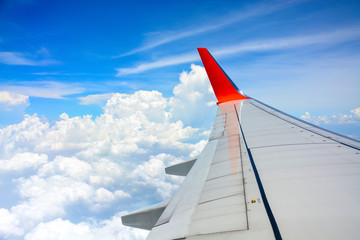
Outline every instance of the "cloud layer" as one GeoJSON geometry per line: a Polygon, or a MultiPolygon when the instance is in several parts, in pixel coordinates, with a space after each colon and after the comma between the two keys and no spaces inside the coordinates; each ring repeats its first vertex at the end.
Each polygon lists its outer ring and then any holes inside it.
{"type": "Polygon", "coordinates": [[[352,113],[346,114],[341,114],[329,116],[328,115],[316,116],[311,116],[309,112],[307,112],[303,115],[300,117],[304,120],[312,123],[316,125],[322,125],[320,124],[330,125],[334,125],[353,124],[360,125],[360,107],[358,107],[349,111],[352,113]]]}
{"type": "MultiPolygon", "coordinates": [[[[51,123],[34,115],[27,115],[21,123],[8,126],[0,130],[0,172],[2,176],[0,187],[2,191],[10,192],[8,207],[0,208],[0,238],[9,239],[57,239],[61,238],[74,239],[144,239],[148,232],[122,226],[120,216],[125,213],[168,199],[177,188],[183,178],[165,175],[164,167],[188,159],[199,153],[205,144],[209,129],[199,129],[184,124],[184,122],[194,123],[199,115],[181,117],[183,113],[189,111],[193,113],[198,109],[211,109],[211,90],[200,95],[200,89],[210,89],[203,67],[193,65],[190,72],[183,72],[180,77],[181,83],[174,88],[174,95],[168,100],[158,91],[138,91],[132,94],[113,93],[103,108],[103,113],[95,118],[89,115],[70,117],[64,112],[58,121],[51,123]]],[[[203,116],[208,120],[214,117],[210,111],[203,116]]]]}

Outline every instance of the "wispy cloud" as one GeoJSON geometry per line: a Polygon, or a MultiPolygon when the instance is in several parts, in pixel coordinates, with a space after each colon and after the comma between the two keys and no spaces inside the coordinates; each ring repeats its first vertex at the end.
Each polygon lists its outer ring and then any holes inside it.
{"type": "Polygon", "coordinates": [[[49,57],[49,53],[47,49],[46,48],[42,48],[35,54],[31,54],[33,55],[16,52],[0,52],[0,63],[6,64],[9,65],[16,65],[35,66],[44,66],[58,64],[61,62],[52,59],[49,57]]]}
{"type": "Polygon", "coordinates": [[[105,94],[95,94],[82,97],[79,97],[80,103],[82,105],[91,105],[93,104],[98,105],[102,105],[115,94],[113,93],[107,93],[105,94]]]}
{"type": "Polygon", "coordinates": [[[148,70],[174,65],[191,62],[198,60],[198,58],[197,54],[193,53],[189,53],[185,54],[167,57],[152,62],[142,63],[136,66],[127,68],[118,68],[117,70],[118,72],[116,76],[119,76],[132,74],[144,72],[148,70]]]}
{"type": "Polygon", "coordinates": [[[63,73],[57,72],[38,72],[34,73],[30,73],[33,75],[47,76],[48,75],[60,75],[63,73]]]}
{"type": "MultiPolygon", "coordinates": [[[[328,46],[344,42],[355,40],[360,38],[360,32],[359,28],[347,28],[349,29],[337,30],[318,34],[298,36],[278,38],[276,39],[267,39],[250,41],[238,44],[215,49],[212,49],[212,53],[218,56],[240,54],[250,52],[261,52],[277,50],[284,50],[294,48],[316,45],[328,46]]],[[[147,62],[141,63],[133,67],[116,69],[117,71],[117,76],[139,73],[144,72],[148,70],[160,68],[168,66],[198,61],[200,57],[194,52],[184,54],[165,57],[152,62],[147,62]]]]}
{"type": "Polygon", "coordinates": [[[352,28],[338,30],[317,34],[301,36],[289,37],[273,39],[257,40],[235,45],[229,46],[222,48],[217,49],[212,52],[217,55],[229,55],[237,53],[264,51],[279,50],[307,46],[322,44],[323,45],[331,45],[353,40],[360,38],[360,31],[358,27],[352,28]]]}
{"type": "Polygon", "coordinates": [[[203,25],[201,26],[197,26],[193,29],[184,31],[168,31],[152,33],[147,34],[148,38],[145,40],[145,44],[133,50],[123,54],[113,57],[116,58],[131,55],[140,52],[144,51],[175,41],[185,38],[195,36],[204,33],[216,30],[231,24],[242,21],[254,17],[267,15],[285,8],[297,2],[298,1],[285,1],[281,2],[273,3],[269,4],[265,3],[249,6],[245,8],[228,14],[219,18],[213,19],[210,24],[203,25]]]}
{"type": "Polygon", "coordinates": [[[112,76],[111,74],[103,73],[97,73],[99,74],[81,72],[79,73],[70,73],[62,71],[56,71],[52,72],[40,72],[28,73],[32,75],[45,76],[90,76],[104,76],[102,77],[112,76]]]}
{"type": "Polygon", "coordinates": [[[59,82],[51,81],[33,81],[29,82],[25,82],[19,83],[15,85],[0,84],[0,87],[6,91],[22,94],[33,97],[49,98],[56,99],[64,99],[68,95],[81,93],[85,90],[82,87],[75,83],[68,84],[59,82]]]}

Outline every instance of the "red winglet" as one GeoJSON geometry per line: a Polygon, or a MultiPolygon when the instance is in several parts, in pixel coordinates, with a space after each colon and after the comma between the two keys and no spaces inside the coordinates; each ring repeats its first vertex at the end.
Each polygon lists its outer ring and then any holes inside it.
{"type": "Polygon", "coordinates": [[[249,99],[248,97],[244,96],[238,92],[238,88],[236,86],[223,70],[220,66],[208,51],[206,48],[198,48],[199,53],[206,71],[211,83],[213,89],[217,98],[218,102],[217,104],[230,101],[237,100],[249,99]]]}

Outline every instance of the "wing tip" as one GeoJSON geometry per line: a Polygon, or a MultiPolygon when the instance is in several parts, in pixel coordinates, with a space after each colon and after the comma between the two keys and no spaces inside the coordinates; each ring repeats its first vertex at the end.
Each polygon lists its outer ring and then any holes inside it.
{"type": "Polygon", "coordinates": [[[218,100],[218,104],[231,101],[238,100],[250,99],[249,97],[245,96],[239,92],[237,87],[234,83],[228,76],[207,49],[207,48],[200,47],[196,49],[199,50],[198,51],[206,71],[213,89],[216,96],[218,100]]]}

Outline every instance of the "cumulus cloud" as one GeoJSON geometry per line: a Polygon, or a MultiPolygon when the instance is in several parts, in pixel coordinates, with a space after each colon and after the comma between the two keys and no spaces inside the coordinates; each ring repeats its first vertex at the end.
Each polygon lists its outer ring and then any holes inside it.
{"type": "Polygon", "coordinates": [[[114,192],[114,196],[117,198],[129,198],[131,197],[129,193],[125,193],[125,192],[121,190],[118,190],[114,192]]]}
{"type": "Polygon", "coordinates": [[[36,168],[41,165],[47,162],[48,156],[45,154],[38,154],[29,152],[25,152],[23,153],[18,153],[16,154],[12,157],[10,159],[0,160],[0,171],[9,171],[13,170],[16,171],[23,170],[29,168],[36,168]]]}
{"type": "Polygon", "coordinates": [[[148,231],[137,229],[133,229],[125,227],[121,224],[121,215],[125,213],[118,213],[108,220],[97,222],[82,222],[75,224],[67,220],[64,220],[60,218],[47,222],[39,224],[38,226],[29,233],[25,235],[25,240],[46,239],[50,240],[65,239],[80,239],[95,240],[99,239],[112,240],[118,239],[127,240],[138,240],[145,239],[148,233],[148,231]]]}
{"type": "Polygon", "coordinates": [[[35,113],[33,116],[25,115],[25,118],[20,124],[10,125],[0,130],[0,158],[4,159],[9,158],[9,159],[17,153],[26,152],[34,152],[34,148],[36,147],[38,141],[40,141],[46,133],[49,128],[49,122],[42,122],[38,116],[35,113]]]}
{"type": "Polygon", "coordinates": [[[154,156],[150,156],[150,160],[136,167],[136,169],[132,172],[131,177],[139,184],[144,186],[153,188],[163,199],[167,199],[171,197],[171,193],[172,193],[177,189],[178,185],[182,180],[183,178],[175,176],[170,176],[166,175],[164,170],[166,166],[175,164],[181,162],[181,160],[169,154],[161,154],[154,156]],[[165,181],[167,180],[173,180],[171,181],[165,181]]]}
{"type": "MultiPolygon", "coordinates": [[[[97,164],[91,165],[86,162],[73,157],[69,158],[57,156],[54,161],[46,163],[39,169],[37,174],[26,178],[23,177],[16,180],[18,192],[22,198],[26,200],[12,207],[11,212],[17,219],[25,230],[31,229],[41,222],[49,220],[55,217],[63,216],[67,216],[66,208],[70,208],[75,204],[80,203],[85,206],[91,211],[97,212],[106,208],[117,200],[131,197],[129,194],[121,190],[116,190],[113,192],[99,185],[109,185],[100,181],[93,184],[90,179],[93,176],[98,176],[102,169],[96,169],[97,164]]],[[[114,172],[118,174],[117,176],[108,176],[112,179],[112,184],[116,181],[115,177],[119,179],[123,179],[117,165],[113,163],[108,167],[115,166],[114,172]]]]}
{"type": "MultiPolygon", "coordinates": [[[[111,186],[111,185],[116,183],[118,178],[119,180],[120,176],[122,176],[124,171],[123,169],[118,163],[110,161],[110,160],[102,158],[103,159],[98,160],[91,163],[92,169],[92,170],[89,176],[89,183],[94,186],[99,187],[106,187],[111,186]]],[[[130,195],[120,190],[115,192],[119,198],[121,196],[126,197],[130,197],[130,195]]]]}
{"type": "MultiPolygon", "coordinates": [[[[195,113],[193,117],[197,119],[202,108],[211,109],[208,103],[213,101],[203,68],[193,65],[190,72],[183,72],[180,76],[180,84],[174,88],[174,96],[166,99],[159,91],[138,91],[132,94],[113,94],[103,107],[103,113],[95,117],[89,115],[70,117],[65,113],[61,114],[59,120],[51,124],[45,119],[41,119],[36,115],[26,115],[22,122],[0,129],[0,168],[3,178],[0,187],[4,191],[12,191],[8,198],[12,202],[10,207],[0,211],[2,218],[7,223],[0,227],[0,237],[7,239],[23,238],[27,239],[56,238],[60,236],[71,239],[143,239],[147,232],[123,227],[120,221],[120,215],[126,211],[135,210],[168,199],[175,191],[183,178],[165,174],[164,167],[195,157],[204,147],[209,129],[200,129],[189,126],[186,122],[192,123],[191,117],[180,113],[188,111],[195,113]],[[10,190],[5,187],[12,186],[10,190]],[[205,89],[205,94],[200,93],[205,89]]],[[[203,112],[206,118],[211,111],[203,112]]]]}
{"type": "Polygon", "coordinates": [[[42,167],[39,171],[39,175],[42,176],[48,176],[56,174],[59,174],[65,176],[70,177],[74,179],[82,180],[87,178],[91,170],[91,165],[84,161],[82,161],[74,157],[70,157],[56,156],[54,160],[42,166],[42,167]]]}
{"type": "MultiPolygon", "coordinates": [[[[173,92],[174,96],[170,98],[169,103],[171,107],[170,113],[173,119],[180,119],[184,122],[188,124],[194,124],[194,120],[198,120],[193,116],[204,116],[208,115],[208,112],[212,110],[216,104],[216,99],[204,68],[198,65],[191,64],[191,72],[183,71],[180,75],[180,84],[174,87],[173,92]]],[[[204,124],[201,121],[200,124],[204,124]]]]}
{"type": "Polygon", "coordinates": [[[25,95],[11,92],[4,91],[0,91],[0,104],[13,105],[28,104],[29,100],[29,97],[25,95]]]}
{"type": "Polygon", "coordinates": [[[23,235],[23,229],[22,229],[19,227],[18,226],[19,222],[16,216],[8,211],[7,209],[1,208],[0,209],[0,237],[3,238],[7,238],[11,236],[19,236],[23,235]]]}
{"type": "Polygon", "coordinates": [[[354,116],[355,118],[360,119],[360,107],[358,107],[352,110],[351,111],[351,112],[354,116]]]}
{"type": "Polygon", "coordinates": [[[41,222],[46,221],[59,216],[66,216],[66,208],[79,201],[86,203],[87,201],[91,200],[94,195],[94,188],[86,183],[81,181],[79,181],[59,175],[54,175],[47,178],[43,178],[35,175],[28,178],[21,178],[17,181],[19,194],[26,200],[12,207],[11,211],[18,219],[23,229],[27,230],[31,229],[41,222]]]}
{"type": "Polygon", "coordinates": [[[341,124],[339,125],[346,124],[360,124],[360,107],[358,107],[350,111],[352,113],[348,114],[341,114],[329,116],[328,115],[318,116],[311,116],[309,112],[307,112],[303,115],[300,118],[306,121],[313,123],[317,125],[323,124],[336,125],[341,124]]]}
{"type": "Polygon", "coordinates": [[[161,93],[157,91],[138,91],[133,94],[121,94],[117,93],[114,97],[109,100],[104,108],[104,113],[111,115],[117,118],[124,118],[132,115],[141,113],[145,115],[149,120],[153,120],[157,122],[168,121],[168,117],[165,109],[167,106],[167,100],[163,97],[161,93]]]}

